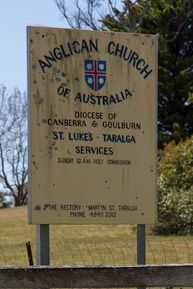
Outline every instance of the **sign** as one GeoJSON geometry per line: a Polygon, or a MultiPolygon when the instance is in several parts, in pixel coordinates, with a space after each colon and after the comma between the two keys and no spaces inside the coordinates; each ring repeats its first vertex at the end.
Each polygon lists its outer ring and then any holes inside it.
{"type": "Polygon", "coordinates": [[[38,224],[152,224],[156,222],[156,128],[157,78],[157,36],[136,34],[62,29],[42,27],[28,27],[28,39],[29,119],[29,223],[38,224]]]}

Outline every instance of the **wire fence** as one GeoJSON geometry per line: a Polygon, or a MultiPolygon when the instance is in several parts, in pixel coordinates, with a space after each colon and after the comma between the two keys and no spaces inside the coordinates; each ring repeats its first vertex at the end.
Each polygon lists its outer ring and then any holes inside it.
{"type": "MultiPolygon", "coordinates": [[[[51,265],[119,265],[136,265],[136,242],[133,240],[123,240],[111,239],[107,241],[97,241],[93,239],[86,241],[71,240],[67,241],[60,238],[51,242],[50,251],[51,261],[51,265]]],[[[193,263],[193,238],[180,238],[180,241],[171,239],[161,239],[147,238],[146,247],[146,264],[174,264],[193,263]]],[[[24,244],[0,246],[0,266],[9,265],[21,266],[22,265],[28,265],[28,259],[26,245],[24,244]]],[[[35,258],[36,254],[35,249],[35,243],[31,244],[33,258],[35,264],[35,258]]]]}

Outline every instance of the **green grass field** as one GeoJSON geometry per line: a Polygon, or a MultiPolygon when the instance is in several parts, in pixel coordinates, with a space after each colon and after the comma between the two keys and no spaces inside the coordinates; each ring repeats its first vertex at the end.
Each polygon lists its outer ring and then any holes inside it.
{"type": "MultiPolygon", "coordinates": [[[[71,265],[84,264],[88,265],[115,264],[136,264],[136,235],[130,226],[122,225],[68,225],[50,226],[51,260],[51,265],[71,265]]],[[[0,266],[5,265],[28,265],[27,253],[25,243],[30,241],[32,245],[33,257],[35,261],[35,225],[27,225],[27,206],[16,208],[0,210],[0,266]]],[[[147,264],[189,263],[193,263],[193,236],[154,236],[147,234],[147,264]]]]}

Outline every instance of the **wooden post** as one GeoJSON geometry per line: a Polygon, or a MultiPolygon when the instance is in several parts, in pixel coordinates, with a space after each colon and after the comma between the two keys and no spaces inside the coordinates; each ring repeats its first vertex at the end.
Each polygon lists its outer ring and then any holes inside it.
{"type": "Polygon", "coordinates": [[[29,266],[33,266],[34,265],[32,252],[31,247],[31,243],[30,242],[26,242],[27,255],[28,257],[29,266]]]}
{"type": "Polygon", "coordinates": [[[49,225],[36,225],[36,264],[39,265],[49,265],[50,263],[50,251],[49,232],[49,225]]]}

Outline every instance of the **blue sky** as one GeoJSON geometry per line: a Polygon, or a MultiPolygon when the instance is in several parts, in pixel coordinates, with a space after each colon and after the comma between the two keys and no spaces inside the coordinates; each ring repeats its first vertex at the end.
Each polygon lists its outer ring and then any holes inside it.
{"type": "MultiPolygon", "coordinates": [[[[26,26],[46,26],[51,27],[70,28],[55,4],[55,0],[0,0],[0,84],[3,84],[10,90],[17,86],[22,91],[27,91],[27,63],[26,26]]],[[[106,15],[107,9],[107,0],[102,0],[102,14],[106,15]]],[[[68,11],[73,11],[68,8],[74,7],[74,0],[66,0],[68,11]]],[[[121,0],[113,0],[120,7],[121,0]]],[[[79,0],[82,5],[86,5],[86,0],[79,0]]]]}
{"type": "Polygon", "coordinates": [[[16,0],[8,1],[0,0],[0,38],[1,36],[0,45],[0,83],[4,84],[9,90],[17,86],[22,91],[27,90],[27,63],[26,30],[26,26],[34,26],[67,27],[67,24],[56,6],[54,0],[16,0]]]}

